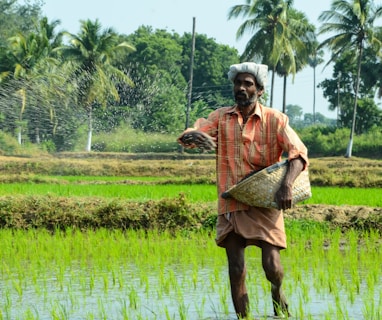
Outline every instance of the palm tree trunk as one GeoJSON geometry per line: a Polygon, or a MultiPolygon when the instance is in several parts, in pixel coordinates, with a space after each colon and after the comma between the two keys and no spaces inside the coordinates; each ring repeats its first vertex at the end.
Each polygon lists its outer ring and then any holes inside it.
{"type": "Polygon", "coordinates": [[[93,107],[89,106],[88,117],[88,136],[87,140],[86,151],[89,152],[91,151],[92,137],[92,108],[93,107]]]}
{"type": "Polygon", "coordinates": [[[20,125],[18,133],[17,137],[18,135],[17,141],[18,139],[18,144],[21,145],[22,143],[22,128],[20,125]]]}
{"type": "Polygon", "coordinates": [[[358,66],[356,82],[355,96],[355,100],[354,104],[353,113],[352,125],[350,135],[349,141],[345,157],[349,159],[352,155],[353,140],[355,129],[356,118],[357,110],[358,97],[361,69],[361,65],[363,50],[363,45],[361,42],[359,49],[358,66]]]}
{"type": "Polygon", "coordinates": [[[287,79],[287,75],[284,75],[283,86],[283,102],[282,111],[285,115],[286,113],[286,95],[287,79]]]}
{"type": "Polygon", "coordinates": [[[340,83],[341,73],[339,73],[339,75],[337,83],[337,119],[336,124],[337,122],[337,127],[339,127],[340,113],[341,113],[340,110],[340,83]]]}
{"type": "Polygon", "coordinates": [[[316,122],[316,110],[315,112],[316,106],[315,107],[316,103],[316,66],[314,66],[313,69],[313,78],[314,76],[313,83],[313,124],[317,123],[316,122]]]}
{"type": "Polygon", "coordinates": [[[274,67],[272,71],[271,86],[271,90],[270,103],[270,107],[273,108],[273,104],[274,90],[275,73],[275,68],[274,67]]]}
{"type": "Polygon", "coordinates": [[[41,143],[40,136],[40,132],[38,126],[35,130],[35,134],[36,144],[40,144],[41,143]]]}

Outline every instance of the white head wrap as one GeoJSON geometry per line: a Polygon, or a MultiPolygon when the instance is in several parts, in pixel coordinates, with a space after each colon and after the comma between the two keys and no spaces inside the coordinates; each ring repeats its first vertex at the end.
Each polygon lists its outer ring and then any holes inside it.
{"type": "Polygon", "coordinates": [[[228,77],[231,82],[235,82],[234,81],[238,73],[249,73],[253,75],[256,79],[257,84],[264,87],[265,88],[267,80],[268,70],[268,66],[263,64],[257,64],[253,62],[243,62],[245,63],[231,65],[228,73],[228,77]]]}

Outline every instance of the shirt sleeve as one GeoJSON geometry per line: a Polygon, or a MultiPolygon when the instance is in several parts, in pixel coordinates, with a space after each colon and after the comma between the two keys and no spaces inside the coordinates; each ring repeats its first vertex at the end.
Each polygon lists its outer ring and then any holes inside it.
{"type": "MultiPolygon", "coordinates": [[[[207,119],[205,118],[200,118],[194,123],[193,127],[188,128],[182,132],[182,134],[178,137],[177,142],[182,145],[185,146],[182,140],[183,135],[187,133],[188,132],[196,130],[201,131],[207,134],[212,137],[216,142],[216,138],[218,134],[218,127],[219,115],[218,110],[214,110],[216,111],[211,112],[207,119]]],[[[189,147],[191,146],[187,146],[190,148],[194,148],[195,146],[189,147]]]]}
{"type": "Polygon", "coordinates": [[[203,118],[199,118],[194,124],[194,130],[198,130],[203,132],[211,136],[211,137],[215,137],[218,135],[219,115],[219,110],[214,110],[216,111],[211,112],[208,117],[207,119],[203,118]]]}

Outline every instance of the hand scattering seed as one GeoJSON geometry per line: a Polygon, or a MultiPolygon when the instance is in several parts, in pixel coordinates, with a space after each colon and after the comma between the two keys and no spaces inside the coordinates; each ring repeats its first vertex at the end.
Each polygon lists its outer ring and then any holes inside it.
{"type": "Polygon", "coordinates": [[[183,138],[182,139],[183,143],[187,145],[195,144],[195,146],[203,150],[208,151],[216,149],[216,145],[212,138],[208,135],[202,132],[196,131],[195,131],[188,133],[184,134],[183,138]]]}

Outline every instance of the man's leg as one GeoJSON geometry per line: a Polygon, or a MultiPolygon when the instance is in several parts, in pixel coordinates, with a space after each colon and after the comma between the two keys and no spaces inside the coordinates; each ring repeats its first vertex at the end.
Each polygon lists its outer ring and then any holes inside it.
{"type": "Polygon", "coordinates": [[[236,313],[239,318],[245,318],[247,315],[249,304],[247,290],[245,285],[246,269],[244,256],[245,246],[245,240],[241,237],[233,232],[232,232],[226,237],[225,242],[226,250],[228,261],[229,274],[231,289],[231,293],[234,306],[236,313]]]}
{"type": "Polygon", "coordinates": [[[282,292],[281,287],[284,274],[283,268],[281,264],[280,257],[280,249],[277,247],[265,242],[261,242],[262,254],[262,263],[267,279],[271,282],[272,286],[271,288],[274,311],[275,315],[280,315],[289,316],[288,305],[285,298],[284,294],[282,292]]]}

